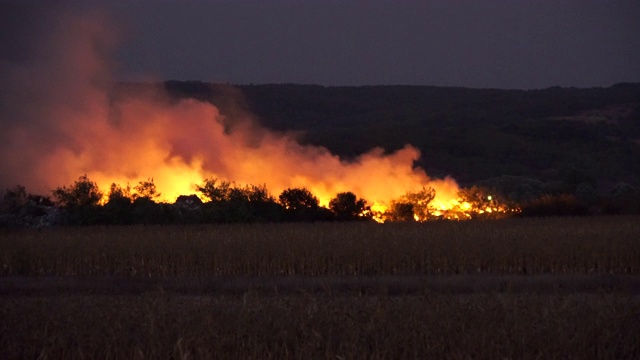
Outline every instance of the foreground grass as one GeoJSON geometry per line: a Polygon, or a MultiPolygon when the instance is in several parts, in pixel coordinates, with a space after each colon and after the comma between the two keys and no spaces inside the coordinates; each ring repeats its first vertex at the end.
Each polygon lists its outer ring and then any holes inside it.
{"type": "Polygon", "coordinates": [[[215,358],[295,359],[322,358],[340,359],[363,358],[640,358],[640,220],[637,216],[564,219],[514,219],[503,221],[382,225],[357,223],[306,224],[268,224],[182,227],[98,227],[0,231],[0,357],[4,359],[41,358],[85,359],[90,358],[171,358],[182,359],[215,358]]]}
{"type": "Polygon", "coordinates": [[[111,275],[137,277],[187,277],[285,275],[317,276],[330,275],[375,275],[456,274],[485,273],[504,274],[595,273],[622,274],[640,274],[640,217],[604,217],[599,218],[543,219],[518,219],[478,222],[438,222],[422,224],[399,224],[383,225],[367,223],[272,224],[200,226],[148,226],[65,228],[7,231],[0,233],[0,276],[65,275],[111,275]]]}
{"type": "Polygon", "coordinates": [[[637,335],[640,331],[640,298],[621,294],[576,294],[572,295],[510,294],[425,295],[404,297],[341,295],[262,296],[249,292],[241,296],[185,297],[153,293],[140,296],[86,296],[31,298],[0,298],[0,317],[2,321],[0,355],[3,359],[22,358],[135,358],[180,359],[207,358],[305,359],[394,358],[638,358],[640,351],[637,335]]]}

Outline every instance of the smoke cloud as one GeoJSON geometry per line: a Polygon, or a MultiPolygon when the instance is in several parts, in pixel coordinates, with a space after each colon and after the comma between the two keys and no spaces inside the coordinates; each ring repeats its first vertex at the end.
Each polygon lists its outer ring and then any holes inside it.
{"type": "Polygon", "coordinates": [[[109,79],[104,55],[113,44],[114,37],[101,25],[102,19],[101,14],[93,14],[82,17],[75,14],[66,6],[59,5],[9,2],[3,4],[1,19],[4,48],[0,60],[0,76],[3,80],[0,86],[0,124],[3,129],[0,148],[2,170],[0,184],[6,186],[19,183],[38,191],[50,190],[50,186],[59,181],[68,181],[68,174],[64,173],[66,164],[55,163],[61,153],[67,152],[79,155],[85,150],[82,145],[86,128],[95,126],[93,122],[105,116],[109,79]]]}
{"type": "Polygon", "coordinates": [[[136,185],[140,181],[153,178],[164,200],[172,201],[179,195],[193,193],[195,184],[212,177],[244,184],[265,185],[275,195],[288,188],[307,187],[325,204],[339,192],[351,191],[372,203],[386,204],[407,192],[430,186],[436,190],[436,204],[454,200],[459,189],[453,178],[431,180],[422,169],[412,166],[420,156],[419,150],[409,145],[390,154],[376,148],[348,162],[341,159],[322,147],[300,145],[293,136],[261,128],[246,114],[222,114],[214,105],[194,100],[175,101],[160,93],[141,92],[114,98],[108,53],[116,46],[118,36],[104,14],[83,12],[67,7],[34,7],[13,5],[2,14],[3,51],[0,60],[0,123],[2,130],[0,137],[0,187],[4,189],[18,184],[25,185],[30,192],[48,194],[55,187],[71,183],[85,173],[105,191],[111,183],[136,185]],[[19,13],[20,21],[8,21],[19,13]]]}

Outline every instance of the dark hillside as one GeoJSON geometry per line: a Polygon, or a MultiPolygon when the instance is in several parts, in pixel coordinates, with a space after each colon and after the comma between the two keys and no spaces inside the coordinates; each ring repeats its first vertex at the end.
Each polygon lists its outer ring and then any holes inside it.
{"type": "Polygon", "coordinates": [[[594,188],[607,189],[621,181],[640,187],[640,83],[618,84],[608,88],[553,88],[538,90],[514,90],[449,88],[422,86],[326,87],[310,85],[215,85],[198,82],[172,82],[163,84],[176,97],[192,97],[209,101],[219,106],[222,112],[234,112],[240,105],[255,114],[262,124],[273,129],[303,131],[303,142],[327,146],[332,152],[348,157],[362,153],[377,145],[391,151],[409,143],[421,149],[424,157],[417,163],[434,176],[452,175],[465,185],[506,175],[534,178],[545,182],[577,186],[584,183],[594,188]]]}

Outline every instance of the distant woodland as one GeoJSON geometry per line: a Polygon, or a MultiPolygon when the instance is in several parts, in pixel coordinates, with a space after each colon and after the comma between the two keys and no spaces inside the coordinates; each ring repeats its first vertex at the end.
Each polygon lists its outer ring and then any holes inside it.
{"type": "Polygon", "coordinates": [[[422,150],[422,158],[415,164],[424,168],[430,176],[440,177],[451,175],[464,186],[508,181],[513,177],[519,177],[521,181],[568,187],[588,187],[598,193],[606,192],[623,183],[636,188],[640,187],[640,83],[621,83],[608,88],[551,88],[539,90],[514,90],[451,88],[423,86],[326,87],[310,85],[219,85],[196,82],[168,81],[163,86],[176,98],[188,97],[208,101],[218,106],[223,113],[232,113],[240,107],[255,115],[258,121],[270,129],[299,131],[303,142],[327,147],[334,153],[347,158],[360,154],[378,145],[391,152],[409,143],[422,150]]]}

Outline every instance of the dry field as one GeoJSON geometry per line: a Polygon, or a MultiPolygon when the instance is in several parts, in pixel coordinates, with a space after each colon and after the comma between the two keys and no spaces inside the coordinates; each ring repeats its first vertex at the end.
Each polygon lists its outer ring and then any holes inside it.
{"type": "Polygon", "coordinates": [[[0,358],[181,358],[333,358],[640,358],[640,217],[603,217],[558,219],[514,219],[498,221],[383,225],[356,223],[231,225],[227,226],[58,228],[41,230],[0,230],[0,358]]]}

